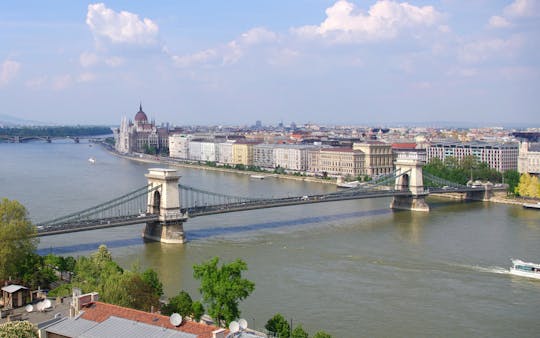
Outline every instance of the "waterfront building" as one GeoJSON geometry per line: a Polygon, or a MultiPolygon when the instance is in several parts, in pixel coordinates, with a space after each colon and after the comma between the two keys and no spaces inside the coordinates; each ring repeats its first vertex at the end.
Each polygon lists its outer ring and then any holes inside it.
{"type": "Polygon", "coordinates": [[[368,142],[353,143],[353,150],[360,151],[364,154],[364,160],[362,174],[370,176],[370,177],[389,174],[393,171],[394,165],[394,159],[391,144],[378,141],[366,141],[368,142]]]}
{"type": "Polygon", "coordinates": [[[233,164],[241,164],[247,166],[253,165],[253,148],[255,143],[248,141],[238,141],[233,144],[232,148],[233,164]]]}
{"type": "Polygon", "coordinates": [[[364,153],[361,151],[354,150],[350,148],[329,148],[325,149],[320,149],[319,154],[319,172],[325,172],[329,175],[334,176],[348,176],[357,177],[357,176],[365,173],[364,166],[364,153]]]}
{"type": "Polygon", "coordinates": [[[487,163],[489,167],[501,172],[509,170],[518,170],[519,144],[514,142],[505,143],[471,142],[466,143],[456,142],[436,142],[428,145],[426,149],[428,162],[434,158],[438,158],[444,161],[448,157],[453,157],[460,160],[467,156],[474,156],[478,161],[487,163]]]}
{"type": "Polygon", "coordinates": [[[218,143],[217,148],[217,162],[219,163],[226,164],[230,165],[234,163],[233,160],[233,144],[237,141],[233,140],[228,140],[225,142],[218,143]]]}
{"type": "Polygon", "coordinates": [[[287,169],[297,171],[307,171],[307,152],[308,146],[296,145],[276,145],[274,148],[274,154],[273,152],[275,166],[278,166],[287,169]]]}
{"type": "Polygon", "coordinates": [[[202,161],[215,162],[216,162],[216,143],[213,141],[205,141],[207,140],[200,142],[200,154],[201,152],[200,158],[202,161]]]}
{"type": "Polygon", "coordinates": [[[199,161],[202,159],[201,154],[202,145],[203,141],[200,139],[192,139],[194,140],[190,140],[188,148],[189,156],[189,160],[195,161],[199,161]]]}
{"type": "Polygon", "coordinates": [[[185,159],[189,159],[189,143],[192,135],[180,134],[173,134],[169,136],[169,156],[173,158],[185,159]]]}
{"type": "Polygon", "coordinates": [[[263,168],[273,169],[277,166],[274,161],[274,144],[263,143],[257,144],[253,146],[253,157],[254,157],[253,161],[254,165],[263,168]]]}
{"type": "Polygon", "coordinates": [[[144,152],[150,148],[155,148],[158,152],[169,148],[168,134],[168,129],[166,128],[157,127],[153,121],[149,123],[147,116],[142,109],[142,105],[141,103],[139,110],[135,115],[133,122],[125,117],[122,119],[120,127],[113,130],[115,141],[115,147],[117,151],[121,153],[144,152]]]}
{"type": "Polygon", "coordinates": [[[315,147],[308,149],[307,149],[306,153],[307,171],[316,175],[318,175],[320,172],[319,162],[320,158],[320,153],[321,147],[319,146],[315,146],[315,147]]]}
{"type": "Polygon", "coordinates": [[[540,143],[530,143],[526,139],[520,143],[518,161],[518,172],[521,174],[527,173],[529,174],[540,175],[540,143]]]}

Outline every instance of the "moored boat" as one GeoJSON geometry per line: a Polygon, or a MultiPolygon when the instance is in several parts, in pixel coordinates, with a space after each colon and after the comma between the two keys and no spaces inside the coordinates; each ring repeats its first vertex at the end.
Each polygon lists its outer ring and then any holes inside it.
{"type": "Polygon", "coordinates": [[[536,209],[540,210],[540,202],[539,202],[535,204],[527,203],[523,204],[523,207],[526,208],[536,209]]]}
{"type": "Polygon", "coordinates": [[[250,175],[251,178],[258,179],[263,179],[267,176],[261,175],[250,175]]]}
{"type": "Polygon", "coordinates": [[[95,164],[96,161],[95,160],[93,157],[91,157],[87,160],[92,164],[95,164]]]}
{"type": "Polygon", "coordinates": [[[540,279],[540,264],[531,263],[522,261],[517,259],[512,259],[513,266],[509,269],[511,274],[531,278],[540,279]]]}

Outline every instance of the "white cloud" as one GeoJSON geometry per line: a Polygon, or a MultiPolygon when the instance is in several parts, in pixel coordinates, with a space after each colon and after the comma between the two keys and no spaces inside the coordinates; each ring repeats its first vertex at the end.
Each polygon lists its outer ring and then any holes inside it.
{"type": "Polygon", "coordinates": [[[77,80],[77,82],[81,82],[82,83],[86,82],[90,82],[96,79],[96,75],[93,73],[89,72],[85,72],[80,74],[77,80]]]}
{"type": "Polygon", "coordinates": [[[45,76],[41,76],[39,77],[33,78],[26,81],[26,86],[30,88],[39,88],[43,86],[47,80],[47,77],[45,76]]]}
{"type": "Polygon", "coordinates": [[[86,68],[96,64],[99,60],[99,58],[96,54],[88,52],[84,52],[80,54],[79,59],[81,66],[86,68]]]}
{"type": "Polygon", "coordinates": [[[432,26],[439,22],[442,16],[434,7],[428,6],[418,7],[405,2],[400,3],[386,0],[379,1],[372,5],[367,13],[357,10],[354,4],[344,0],[340,0],[330,7],[326,9],[327,18],[318,26],[304,26],[293,29],[293,32],[302,37],[314,38],[317,37],[325,37],[337,42],[360,42],[395,38],[401,30],[410,29],[432,26]]]}
{"type": "Polygon", "coordinates": [[[16,77],[22,65],[18,62],[10,60],[7,60],[2,63],[0,71],[0,86],[4,86],[6,85],[12,80],[16,77]]]}
{"type": "Polygon", "coordinates": [[[62,90],[70,86],[71,85],[73,80],[71,75],[67,74],[65,75],[59,76],[52,79],[52,88],[56,90],[62,90]]]}
{"type": "Polygon", "coordinates": [[[499,16],[492,16],[489,21],[488,25],[492,28],[505,28],[511,26],[511,24],[506,18],[499,16]]]}
{"type": "Polygon", "coordinates": [[[106,59],[105,58],[105,63],[109,66],[115,68],[113,67],[117,67],[123,64],[124,63],[124,59],[120,57],[116,56],[113,56],[106,59]]]}
{"type": "MultiPolygon", "coordinates": [[[[220,62],[223,65],[230,65],[239,61],[245,54],[248,49],[256,45],[269,44],[278,41],[278,35],[275,33],[263,27],[257,27],[243,33],[236,39],[216,48],[211,48],[188,55],[179,56],[173,55],[171,57],[176,66],[184,68],[199,64],[204,64],[220,62]]],[[[165,53],[170,53],[166,46],[162,48],[165,53]]]]}
{"type": "Polygon", "coordinates": [[[116,12],[108,8],[103,3],[89,4],[88,9],[86,22],[96,39],[105,39],[116,44],[122,44],[149,45],[157,43],[159,29],[157,24],[147,18],[141,20],[137,14],[131,13],[126,11],[116,12]]]}
{"type": "Polygon", "coordinates": [[[522,39],[518,36],[514,36],[508,39],[502,39],[496,38],[474,41],[463,44],[458,53],[458,59],[467,63],[479,63],[488,59],[489,58],[501,55],[512,55],[523,43],[522,39]]]}
{"type": "Polygon", "coordinates": [[[516,0],[504,9],[504,14],[508,16],[515,17],[532,17],[540,15],[540,0],[516,0]]]}
{"type": "Polygon", "coordinates": [[[172,56],[173,61],[176,66],[184,68],[185,67],[189,67],[196,64],[206,63],[216,59],[217,57],[217,52],[213,49],[208,49],[193,54],[182,56],[172,56]]]}

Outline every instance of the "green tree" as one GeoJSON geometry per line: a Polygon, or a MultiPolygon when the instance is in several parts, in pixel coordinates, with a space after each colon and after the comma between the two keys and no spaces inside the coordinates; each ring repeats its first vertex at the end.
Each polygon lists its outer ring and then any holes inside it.
{"type": "Polygon", "coordinates": [[[192,305],[192,309],[193,317],[196,321],[200,321],[201,318],[204,314],[205,309],[204,308],[203,304],[199,301],[195,301],[192,305]]]}
{"type": "Polygon", "coordinates": [[[37,328],[33,324],[28,321],[10,321],[0,325],[0,338],[37,338],[38,336],[37,328]]]}
{"type": "Polygon", "coordinates": [[[19,268],[28,255],[32,254],[36,249],[38,241],[36,236],[37,230],[28,218],[26,208],[17,201],[4,198],[0,202],[0,279],[7,279],[10,277],[21,277],[19,268]]]}
{"type": "Polygon", "coordinates": [[[207,307],[209,315],[221,326],[223,322],[227,325],[232,321],[240,316],[239,302],[249,296],[254,289],[255,285],[254,283],[242,277],[242,272],[247,270],[247,265],[243,260],[239,259],[229,264],[224,264],[218,268],[219,258],[215,257],[199,265],[194,265],[194,278],[202,281],[199,290],[207,307]]]}
{"type": "Polygon", "coordinates": [[[290,326],[286,319],[279,313],[277,313],[270,319],[269,319],[265,325],[266,330],[276,337],[283,338],[289,338],[290,334],[290,326]]]}
{"type": "Polygon", "coordinates": [[[191,296],[187,292],[182,290],[179,294],[169,300],[168,304],[163,307],[162,312],[166,315],[170,315],[173,313],[178,313],[182,316],[191,316],[193,312],[193,302],[191,296]]]}
{"type": "Polygon", "coordinates": [[[509,185],[508,186],[508,192],[513,193],[511,194],[515,193],[515,189],[519,183],[520,177],[520,175],[518,171],[514,170],[508,170],[503,173],[504,182],[509,185]]]}
{"type": "Polygon", "coordinates": [[[318,333],[317,331],[313,337],[314,338],[332,338],[332,336],[324,331],[318,331],[318,333]]]}
{"type": "Polygon", "coordinates": [[[159,277],[156,271],[150,268],[149,268],[142,273],[141,277],[144,282],[151,286],[151,287],[154,291],[155,294],[159,297],[163,295],[163,285],[159,278],[159,277]]]}
{"type": "Polygon", "coordinates": [[[291,333],[291,334],[290,338],[308,338],[309,336],[307,332],[303,329],[301,325],[299,325],[294,328],[294,329],[291,333]]]}

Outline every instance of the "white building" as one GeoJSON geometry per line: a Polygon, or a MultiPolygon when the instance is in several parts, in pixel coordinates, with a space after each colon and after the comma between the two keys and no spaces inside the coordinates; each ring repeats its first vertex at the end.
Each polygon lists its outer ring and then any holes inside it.
{"type": "Polygon", "coordinates": [[[189,159],[189,144],[191,137],[190,135],[180,134],[173,134],[169,136],[169,153],[170,157],[174,158],[185,159],[189,159]]]}
{"type": "Polygon", "coordinates": [[[444,161],[446,157],[453,157],[460,160],[466,156],[474,156],[480,162],[485,162],[492,168],[500,172],[511,170],[518,170],[518,165],[519,147],[518,143],[498,143],[476,142],[465,143],[453,142],[440,142],[428,145],[427,150],[427,158],[428,162],[434,158],[438,158],[444,161]]]}
{"type": "Polygon", "coordinates": [[[520,145],[519,151],[518,164],[518,172],[521,174],[526,173],[531,174],[540,175],[540,143],[530,143],[527,141],[523,141],[520,145]]]}
{"type": "Polygon", "coordinates": [[[217,146],[217,157],[216,161],[219,163],[226,164],[233,164],[233,144],[236,142],[233,140],[227,140],[229,141],[218,143],[217,146]]]}
{"type": "Polygon", "coordinates": [[[254,145],[253,150],[253,154],[254,158],[253,161],[255,166],[262,168],[267,168],[272,169],[276,167],[274,159],[274,150],[275,144],[262,143],[260,144],[254,145]]]}
{"type": "Polygon", "coordinates": [[[200,153],[201,153],[200,158],[201,161],[216,162],[216,143],[212,141],[203,141],[199,143],[201,144],[200,153]]]}
{"type": "Polygon", "coordinates": [[[308,146],[296,145],[276,145],[273,152],[275,166],[277,166],[291,170],[300,171],[306,171],[308,166],[307,163],[307,151],[309,148],[308,146]]]}
{"type": "Polygon", "coordinates": [[[189,154],[189,160],[195,161],[199,161],[203,158],[201,158],[202,141],[200,139],[198,140],[190,140],[188,148],[189,154]]]}

